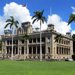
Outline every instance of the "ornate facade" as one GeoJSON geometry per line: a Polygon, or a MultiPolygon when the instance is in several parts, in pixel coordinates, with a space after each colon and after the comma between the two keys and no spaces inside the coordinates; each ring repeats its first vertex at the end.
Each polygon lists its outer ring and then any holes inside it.
{"type": "MultiPolygon", "coordinates": [[[[24,24],[23,22],[21,27],[17,29],[16,34],[13,35],[14,39],[13,44],[13,59],[39,59],[40,57],[40,32],[38,31],[33,32],[35,31],[33,31],[32,26],[30,23],[31,22],[25,22],[24,24]],[[26,34],[30,36],[29,37],[27,40],[23,39],[18,38],[22,36],[26,34]]],[[[50,24],[49,24],[47,29],[43,31],[42,32],[42,38],[41,42],[42,46],[42,58],[45,59],[54,59],[58,60],[59,59],[64,59],[62,60],[69,58],[71,58],[73,54],[73,42],[71,36],[71,34],[69,33],[65,34],[67,35],[62,35],[63,37],[62,39],[57,41],[56,43],[55,40],[56,35],[61,34],[57,32],[54,30],[54,25],[50,24]]],[[[2,52],[5,56],[6,57],[10,59],[12,51],[12,38],[11,40],[12,35],[10,34],[4,34],[6,35],[2,35],[2,40],[4,40],[2,43],[2,52]]]]}

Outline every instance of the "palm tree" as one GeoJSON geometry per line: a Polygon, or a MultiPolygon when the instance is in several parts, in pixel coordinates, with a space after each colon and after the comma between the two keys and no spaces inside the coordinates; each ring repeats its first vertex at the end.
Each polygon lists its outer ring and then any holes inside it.
{"type": "MultiPolygon", "coordinates": [[[[59,41],[59,44],[62,39],[63,38],[61,34],[57,34],[55,38],[54,38],[56,43],[57,42],[59,41]]],[[[58,53],[59,57],[59,62],[60,60],[60,53],[58,53]]]]}
{"type": "Polygon", "coordinates": [[[32,17],[33,21],[32,23],[35,23],[35,21],[39,21],[40,23],[40,61],[42,61],[42,51],[41,47],[42,49],[41,40],[41,24],[45,22],[46,22],[46,18],[43,16],[44,10],[40,11],[38,11],[34,12],[34,16],[32,17]]]}
{"type": "Polygon", "coordinates": [[[75,23],[75,14],[71,14],[69,20],[68,21],[68,25],[72,22],[74,21],[75,23]]]}
{"type": "Polygon", "coordinates": [[[72,35],[73,43],[73,54],[72,57],[74,61],[75,59],[75,34],[72,35]]]}
{"type": "Polygon", "coordinates": [[[57,34],[55,38],[55,42],[58,42],[59,39],[59,43],[61,41],[62,37],[62,35],[61,34],[57,34]]]}
{"type": "Polygon", "coordinates": [[[20,23],[16,20],[15,20],[13,16],[10,16],[10,19],[7,19],[6,22],[7,23],[4,28],[7,28],[9,25],[11,30],[12,28],[12,51],[11,58],[13,61],[13,39],[14,27],[18,28],[18,25],[16,25],[20,23]]]}
{"type": "MultiPolygon", "coordinates": [[[[68,25],[72,22],[74,21],[75,23],[75,14],[71,14],[69,20],[68,21],[68,25]]],[[[75,34],[72,35],[73,43],[73,48],[74,56],[73,54],[74,57],[73,57],[75,61],[75,51],[74,52],[75,46],[74,48],[75,40],[75,34]]]]}
{"type": "Polygon", "coordinates": [[[25,55],[27,48],[27,39],[29,39],[29,35],[26,34],[22,36],[18,36],[19,41],[20,40],[22,40],[26,41],[26,50],[24,50],[24,61],[25,59],[25,55]]]}

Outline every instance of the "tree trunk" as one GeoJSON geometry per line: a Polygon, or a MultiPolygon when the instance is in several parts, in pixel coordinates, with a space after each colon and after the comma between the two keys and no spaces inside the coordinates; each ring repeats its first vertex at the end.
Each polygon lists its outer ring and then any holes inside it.
{"type": "Polygon", "coordinates": [[[24,40],[24,62],[26,58],[25,56],[26,54],[25,42],[25,38],[24,40]]]}
{"type": "Polygon", "coordinates": [[[41,38],[41,20],[40,22],[40,61],[42,61],[42,49],[41,38]]]}
{"type": "Polygon", "coordinates": [[[13,36],[14,30],[12,26],[12,51],[11,58],[13,61],[13,36]]]}

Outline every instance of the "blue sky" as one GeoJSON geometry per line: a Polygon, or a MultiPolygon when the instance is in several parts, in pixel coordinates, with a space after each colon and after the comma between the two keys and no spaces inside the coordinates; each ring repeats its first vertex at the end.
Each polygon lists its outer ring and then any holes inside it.
{"type": "MultiPolygon", "coordinates": [[[[59,15],[62,19],[62,20],[67,22],[69,17],[69,16],[73,11],[71,7],[75,7],[75,0],[0,0],[0,16],[3,16],[4,15],[4,11],[2,10],[4,10],[4,6],[7,4],[12,3],[10,2],[14,2],[18,4],[27,4],[27,8],[29,9],[30,13],[31,17],[32,16],[34,11],[39,10],[43,10],[44,9],[45,10],[44,14],[46,17],[47,19],[49,14],[50,16],[50,8],[51,10],[51,14],[55,14],[59,15]]],[[[73,31],[74,29],[75,31],[75,25],[72,25],[75,23],[72,23],[71,27],[73,31]]],[[[16,9],[17,9],[17,8],[16,7],[16,9]]]]}

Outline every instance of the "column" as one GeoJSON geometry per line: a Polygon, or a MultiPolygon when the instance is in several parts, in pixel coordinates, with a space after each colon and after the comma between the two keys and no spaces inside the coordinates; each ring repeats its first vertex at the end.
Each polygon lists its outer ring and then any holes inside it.
{"type": "Polygon", "coordinates": [[[14,54],[16,55],[16,47],[14,47],[14,52],[15,50],[14,54]]]}
{"type": "Polygon", "coordinates": [[[45,37],[45,59],[48,59],[48,52],[47,41],[47,37],[45,37]]]}
{"type": "Polygon", "coordinates": [[[36,59],[38,57],[37,54],[37,45],[36,48],[36,59]]]}
{"type": "Polygon", "coordinates": [[[5,43],[4,52],[4,57],[6,57],[7,53],[7,41],[5,39],[5,43]]]}
{"type": "Polygon", "coordinates": [[[18,38],[18,56],[19,54],[19,43],[20,43],[18,38]]]}
{"type": "Polygon", "coordinates": [[[64,51],[64,46],[63,49],[63,54],[65,54],[64,51]]]}
{"type": "Polygon", "coordinates": [[[21,56],[21,45],[19,49],[20,54],[21,56]]]}
{"type": "Polygon", "coordinates": [[[72,58],[73,52],[73,41],[71,39],[70,44],[70,58],[72,58]]]}
{"type": "Polygon", "coordinates": [[[31,58],[33,58],[33,45],[32,48],[31,58]]]}
{"type": "Polygon", "coordinates": [[[26,46],[24,46],[24,61],[26,58],[26,46]]]}
{"type": "Polygon", "coordinates": [[[52,55],[51,59],[54,59],[54,44],[55,46],[54,42],[55,44],[54,35],[52,33],[51,38],[51,45],[52,55]]]}
{"type": "Polygon", "coordinates": [[[28,47],[29,41],[27,39],[27,58],[29,58],[29,45],[28,47]]]}

